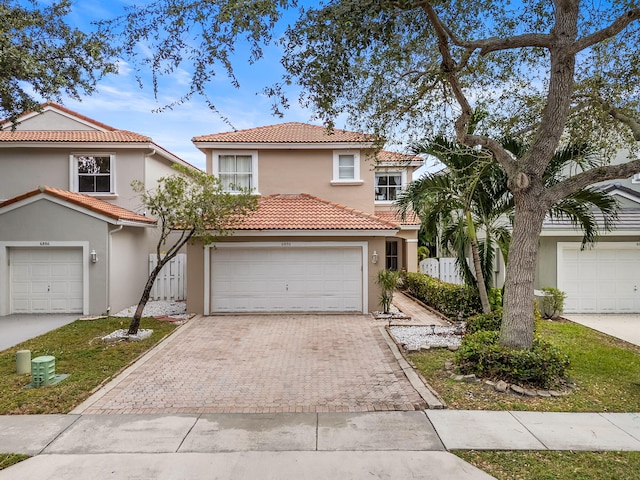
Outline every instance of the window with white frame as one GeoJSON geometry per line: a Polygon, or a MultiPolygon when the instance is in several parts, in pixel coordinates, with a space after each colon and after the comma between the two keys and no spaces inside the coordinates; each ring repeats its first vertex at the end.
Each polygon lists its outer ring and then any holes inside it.
{"type": "Polygon", "coordinates": [[[401,191],[403,182],[401,172],[380,172],[375,174],[375,201],[392,201],[396,200],[399,192],[401,191]]]}
{"type": "Polygon", "coordinates": [[[221,153],[216,156],[216,163],[214,170],[221,182],[224,189],[230,192],[237,192],[243,190],[257,191],[257,174],[256,155],[252,153],[221,153]]]}
{"type": "Polygon", "coordinates": [[[72,170],[72,180],[73,190],[81,193],[90,194],[115,194],[115,155],[106,153],[100,153],[98,154],[74,154],[71,156],[72,170]]]}
{"type": "Polygon", "coordinates": [[[334,151],[333,156],[333,179],[332,183],[362,183],[360,176],[360,159],[359,152],[355,151],[334,151]]]}
{"type": "Polygon", "coordinates": [[[640,183],[640,173],[636,173],[632,178],[632,183],[636,184],[639,183],[640,183]]]}

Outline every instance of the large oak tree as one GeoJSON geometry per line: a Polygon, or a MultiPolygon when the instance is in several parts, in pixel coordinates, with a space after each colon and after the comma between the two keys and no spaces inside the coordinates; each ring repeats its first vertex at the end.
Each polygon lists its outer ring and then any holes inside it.
{"type": "Polygon", "coordinates": [[[69,25],[66,18],[71,8],[71,0],[48,2],[48,6],[42,6],[35,0],[14,1],[0,0],[0,116],[13,122],[22,112],[39,109],[44,100],[61,100],[63,95],[78,99],[93,92],[99,79],[104,75],[116,71],[115,56],[116,51],[109,43],[106,35],[95,32],[83,32],[69,25]]]}
{"type": "MultiPolygon", "coordinates": [[[[517,348],[530,348],[534,339],[533,290],[538,241],[546,211],[562,199],[595,182],[628,177],[640,171],[640,162],[631,154],[627,163],[614,165],[606,162],[546,188],[542,176],[557,150],[575,139],[597,144],[609,154],[624,144],[640,143],[640,127],[638,74],[640,67],[640,8],[635,0],[623,0],[598,3],[569,0],[525,0],[514,3],[498,0],[463,1],[459,0],[331,0],[300,12],[297,21],[288,29],[282,43],[285,74],[282,82],[265,90],[276,98],[275,111],[287,102],[286,87],[294,82],[302,88],[301,102],[329,127],[339,115],[348,114],[353,127],[411,141],[411,132],[418,132],[417,140],[427,133],[454,134],[461,145],[489,148],[506,173],[515,204],[515,219],[506,277],[501,344],[517,348]],[[478,107],[489,113],[486,120],[490,134],[469,133],[468,125],[478,107]],[[516,157],[499,143],[507,135],[519,139],[530,147],[516,157]]],[[[191,93],[202,92],[219,67],[236,82],[231,61],[238,38],[249,40],[251,60],[259,59],[264,39],[268,40],[284,9],[295,3],[282,0],[204,2],[157,0],[148,8],[133,10],[128,18],[129,48],[142,41],[154,54],[146,59],[156,74],[169,73],[182,64],[194,62],[191,93]]]]}

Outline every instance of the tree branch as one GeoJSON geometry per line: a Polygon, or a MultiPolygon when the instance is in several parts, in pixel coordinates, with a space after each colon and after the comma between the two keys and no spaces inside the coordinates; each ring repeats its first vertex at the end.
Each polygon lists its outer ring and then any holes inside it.
{"type": "Polygon", "coordinates": [[[614,37],[618,34],[633,22],[640,19],[640,9],[634,9],[627,12],[623,15],[619,17],[610,25],[592,34],[577,40],[570,49],[570,53],[575,54],[589,47],[599,43],[607,39],[614,37]]]}
{"type": "Polygon", "coordinates": [[[435,30],[438,38],[439,49],[442,59],[441,70],[451,87],[454,96],[461,108],[461,112],[454,124],[457,138],[460,143],[471,147],[476,146],[484,146],[490,150],[509,175],[515,174],[516,170],[512,157],[497,141],[486,136],[468,134],[468,125],[473,113],[473,110],[464,92],[457,76],[459,66],[452,57],[449,42],[449,29],[444,25],[431,5],[427,3],[422,6],[435,30]]]}
{"type": "Polygon", "coordinates": [[[597,167],[568,178],[546,190],[543,199],[546,205],[550,207],[562,199],[576,192],[581,189],[598,182],[616,179],[623,179],[628,178],[640,171],[640,159],[621,164],[597,167]]]}

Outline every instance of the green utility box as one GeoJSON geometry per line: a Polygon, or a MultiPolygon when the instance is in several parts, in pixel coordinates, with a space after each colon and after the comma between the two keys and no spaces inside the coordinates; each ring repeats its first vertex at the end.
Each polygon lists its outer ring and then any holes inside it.
{"type": "Polygon", "coordinates": [[[32,386],[35,387],[46,386],[52,384],[55,379],[55,356],[40,356],[33,359],[31,363],[31,370],[32,386]]]}

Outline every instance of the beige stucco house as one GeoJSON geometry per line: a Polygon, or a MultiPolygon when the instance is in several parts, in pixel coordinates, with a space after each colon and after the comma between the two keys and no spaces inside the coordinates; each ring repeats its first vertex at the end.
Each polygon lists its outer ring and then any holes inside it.
{"type": "Polygon", "coordinates": [[[206,314],[229,312],[369,312],[378,309],[379,289],[375,281],[378,271],[385,268],[417,270],[417,237],[419,225],[414,217],[400,222],[393,210],[393,200],[423,161],[418,157],[388,152],[375,153],[373,137],[338,129],[329,133],[322,127],[300,123],[286,123],[233,132],[199,136],[193,139],[194,144],[205,153],[207,172],[219,177],[227,189],[248,188],[260,196],[258,211],[248,216],[232,235],[210,246],[195,243],[188,248],[188,310],[206,314]]]}
{"type": "Polygon", "coordinates": [[[160,177],[172,173],[172,165],[186,163],[143,135],[114,128],[53,103],[46,103],[40,112],[30,112],[23,115],[13,130],[11,124],[0,124],[0,316],[15,313],[51,313],[62,312],[92,314],[117,311],[138,301],[148,273],[149,253],[154,251],[157,238],[153,220],[145,216],[131,182],[139,179],[150,189],[160,177]]]}

